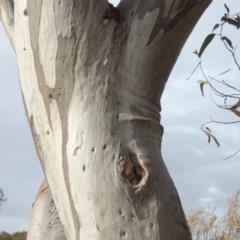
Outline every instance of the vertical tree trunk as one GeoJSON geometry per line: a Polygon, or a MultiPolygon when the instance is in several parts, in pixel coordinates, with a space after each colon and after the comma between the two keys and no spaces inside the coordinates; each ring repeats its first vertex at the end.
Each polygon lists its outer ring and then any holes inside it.
{"type": "Polygon", "coordinates": [[[156,240],[161,239],[186,240],[191,238],[177,192],[165,166],[161,154],[161,142],[163,130],[160,124],[160,106],[159,101],[171,70],[189,34],[211,0],[133,0],[122,0],[116,9],[105,0],[27,0],[15,1],[15,23],[8,26],[9,18],[6,13],[10,8],[3,5],[10,0],[1,0],[1,18],[16,51],[23,98],[27,115],[39,157],[50,187],[67,239],[95,240],[120,239],[156,240]]]}

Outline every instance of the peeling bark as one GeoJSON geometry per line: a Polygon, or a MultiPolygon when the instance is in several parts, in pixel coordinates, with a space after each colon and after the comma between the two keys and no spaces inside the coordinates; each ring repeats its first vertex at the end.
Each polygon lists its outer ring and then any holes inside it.
{"type": "MultiPolygon", "coordinates": [[[[160,100],[165,84],[186,39],[211,0],[163,0],[139,1],[122,0],[117,9],[103,0],[37,0],[22,0],[15,2],[15,27],[14,34],[19,39],[15,43],[22,92],[26,111],[36,148],[51,190],[52,195],[67,239],[85,239],[90,240],[123,239],[153,240],[164,239],[183,240],[192,239],[189,230],[177,192],[166,168],[161,155],[161,144],[163,128],[160,124],[160,100]]],[[[49,190],[47,197],[39,205],[41,209],[48,209],[51,195],[49,190]]],[[[35,219],[41,219],[39,210],[34,210],[35,219]]],[[[45,239],[40,235],[38,239],[45,239]]]]}

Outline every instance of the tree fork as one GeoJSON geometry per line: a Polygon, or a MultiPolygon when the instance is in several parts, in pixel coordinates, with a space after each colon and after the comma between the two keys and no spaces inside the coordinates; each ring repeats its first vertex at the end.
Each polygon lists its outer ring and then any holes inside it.
{"type": "MultiPolygon", "coordinates": [[[[43,169],[51,190],[48,196],[52,195],[67,239],[86,239],[91,240],[122,239],[137,240],[154,239],[191,239],[191,235],[185,218],[177,192],[166,168],[160,152],[163,129],[160,123],[160,99],[167,79],[185,42],[196,23],[212,0],[162,0],[140,1],[122,0],[116,9],[105,0],[45,0],[33,1],[29,0],[15,1],[15,8],[11,7],[10,0],[0,0],[1,20],[16,52],[21,86],[25,108],[35,144],[43,169]],[[11,18],[14,8],[14,19],[11,18]]],[[[49,197],[45,199],[47,207],[49,197]]]]}

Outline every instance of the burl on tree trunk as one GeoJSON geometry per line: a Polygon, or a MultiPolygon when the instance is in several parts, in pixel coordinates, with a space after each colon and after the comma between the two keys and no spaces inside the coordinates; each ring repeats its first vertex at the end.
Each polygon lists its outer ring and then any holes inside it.
{"type": "Polygon", "coordinates": [[[67,240],[115,240],[119,239],[138,240],[189,240],[191,236],[177,192],[166,168],[161,155],[161,142],[163,131],[160,121],[160,100],[165,84],[184,43],[198,20],[212,0],[122,0],[116,9],[106,0],[15,0],[0,0],[1,20],[17,56],[22,93],[27,116],[41,164],[50,188],[36,200],[33,213],[28,239],[65,239],[63,235],[57,235],[63,229],[67,240]],[[49,216],[53,211],[55,218],[49,216]],[[47,220],[52,227],[48,227],[47,220]]]}

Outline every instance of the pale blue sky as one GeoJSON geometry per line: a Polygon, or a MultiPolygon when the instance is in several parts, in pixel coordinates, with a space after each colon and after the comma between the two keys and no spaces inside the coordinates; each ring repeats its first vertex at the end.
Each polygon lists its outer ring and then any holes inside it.
{"type": "MultiPolygon", "coordinates": [[[[212,4],[199,22],[186,44],[170,77],[161,101],[163,109],[162,114],[162,123],[165,128],[162,149],[164,159],[178,190],[185,212],[189,213],[190,209],[206,205],[210,203],[216,206],[221,214],[226,208],[226,201],[237,189],[240,179],[240,155],[226,161],[222,160],[236,151],[240,148],[239,140],[240,132],[238,126],[212,125],[211,128],[222,145],[219,149],[214,143],[208,144],[207,138],[200,130],[200,125],[209,120],[209,115],[221,120],[236,120],[235,116],[228,112],[217,109],[210,100],[210,91],[206,89],[204,99],[201,95],[197,80],[203,78],[198,71],[188,82],[186,79],[198,62],[198,58],[192,53],[195,49],[199,49],[206,35],[210,33],[214,24],[218,22],[224,11],[223,0],[214,0],[212,4]]],[[[31,137],[24,111],[21,97],[15,56],[6,38],[2,28],[0,28],[0,147],[0,186],[4,191],[8,201],[2,205],[0,216],[0,229],[8,232],[19,231],[27,229],[32,204],[42,178],[42,173],[31,137]]],[[[215,39],[203,55],[204,66],[208,75],[214,76],[229,68],[234,68],[224,76],[226,80],[231,80],[235,85],[240,76],[240,72],[236,69],[228,52],[223,49],[220,41],[215,39]]],[[[230,10],[240,12],[240,2],[235,0],[227,0],[230,10]]],[[[234,45],[238,43],[240,38],[240,31],[230,31],[234,45]]]]}

